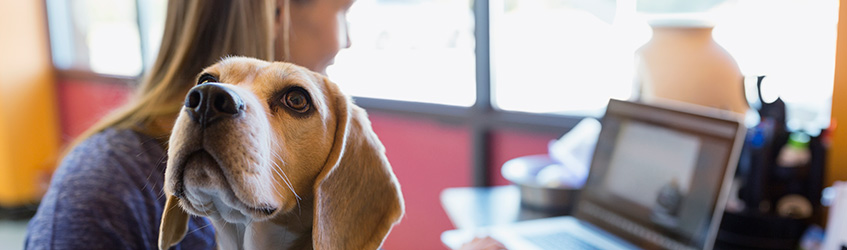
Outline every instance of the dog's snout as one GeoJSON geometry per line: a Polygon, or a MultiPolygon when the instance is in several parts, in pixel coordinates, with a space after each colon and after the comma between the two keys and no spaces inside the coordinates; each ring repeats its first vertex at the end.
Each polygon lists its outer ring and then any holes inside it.
{"type": "Polygon", "coordinates": [[[184,105],[192,120],[199,123],[204,127],[208,126],[222,118],[231,117],[239,114],[244,108],[244,104],[241,98],[233,91],[226,87],[219,84],[211,83],[206,83],[192,88],[186,98],[184,105]]]}

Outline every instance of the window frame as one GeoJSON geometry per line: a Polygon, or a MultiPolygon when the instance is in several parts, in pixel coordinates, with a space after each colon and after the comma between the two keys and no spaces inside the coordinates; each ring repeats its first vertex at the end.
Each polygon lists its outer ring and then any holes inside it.
{"type": "MultiPolygon", "coordinates": [[[[490,32],[490,14],[489,1],[473,0],[475,55],[476,99],[473,105],[469,107],[362,97],[353,96],[357,105],[367,110],[403,116],[427,119],[440,122],[467,126],[471,133],[472,173],[470,182],[473,186],[482,187],[492,185],[491,166],[494,156],[490,144],[492,135],[498,130],[514,130],[530,132],[542,132],[564,134],[576,125],[585,116],[572,116],[564,114],[535,113],[501,110],[495,108],[492,102],[490,32]]],[[[60,79],[82,80],[124,84],[135,86],[145,70],[138,76],[123,76],[99,74],[87,69],[62,69],[53,67],[60,79]]],[[[135,0],[137,16],[136,21],[139,25],[141,57],[142,63],[147,61],[149,46],[146,42],[141,15],[143,14],[138,0],[135,0]]],[[[46,6],[48,1],[44,0],[46,6]]]]}

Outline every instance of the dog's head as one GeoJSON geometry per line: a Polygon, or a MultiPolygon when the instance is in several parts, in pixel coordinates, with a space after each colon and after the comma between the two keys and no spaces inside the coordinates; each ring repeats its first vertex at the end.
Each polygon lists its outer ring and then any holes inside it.
{"type": "Polygon", "coordinates": [[[231,57],[205,69],[198,77],[198,85],[190,90],[170,137],[165,185],[168,200],[163,217],[160,234],[160,248],[167,248],[184,238],[188,216],[184,211],[228,222],[241,224],[272,219],[295,209],[301,199],[313,202],[312,242],[316,249],[346,248],[359,249],[378,247],[392,226],[403,215],[403,202],[398,183],[384,154],[384,149],[372,129],[365,113],[324,76],[289,63],[267,62],[249,58],[231,57]]]}

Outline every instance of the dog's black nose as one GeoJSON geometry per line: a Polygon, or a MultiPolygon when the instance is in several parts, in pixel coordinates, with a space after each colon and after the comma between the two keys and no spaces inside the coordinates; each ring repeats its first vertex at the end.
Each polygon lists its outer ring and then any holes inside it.
{"type": "Polygon", "coordinates": [[[223,118],[237,116],[244,108],[244,104],[240,97],[233,91],[223,85],[212,83],[206,83],[194,87],[190,90],[184,104],[185,108],[192,120],[199,123],[204,127],[206,127],[223,118]]]}

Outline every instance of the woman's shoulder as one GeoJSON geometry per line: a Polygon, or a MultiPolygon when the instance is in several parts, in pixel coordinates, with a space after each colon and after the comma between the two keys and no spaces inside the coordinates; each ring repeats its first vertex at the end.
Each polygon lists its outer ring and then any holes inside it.
{"type": "MultiPolygon", "coordinates": [[[[86,139],[75,147],[63,160],[60,166],[54,174],[49,189],[43,198],[36,214],[29,223],[26,243],[28,248],[78,248],[83,246],[87,249],[124,249],[129,248],[140,249],[155,248],[164,200],[162,195],[165,155],[164,149],[155,139],[131,130],[121,129],[108,129],[86,139]]],[[[192,236],[199,245],[209,245],[214,243],[211,237],[213,230],[199,230],[203,233],[192,236]]]]}
{"type": "Polygon", "coordinates": [[[165,151],[158,141],[141,133],[128,129],[120,129],[110,128],[91,136],[80,143],[64,157],[54,176],[60,178],[69,175],[105,175],[112,177],[119,173],[149,174],[153,171],[164,169],[165,151]]]}
{"type": "Polygon", "coordinates": [[[133,196],[140,199],[148,193],[154,195],[161,191],[165,161],[165,153],[161,145],[154,139],[129,129],[107,129],[88,138],[80,143],[63,158],[62,162],[52,177],[51,186],[46,198],[50,198],[51,192],[60,192],[54,195],[61,197],[74,197],[80,199],[90,198],[95,199],[119,195],[126,199],[133,196]]]}
{"type": "Polygon", "coordinates": [[[164,152],[163,147],[153,138],[136,131],[129,129],[108,128],[87,138],[77,145],[64,159],[63,163],[76,160],[105,160],[109,158],[122,157],[126,157],[138,160],[146,160],[152,156],[160,157],[164,152]]]}

